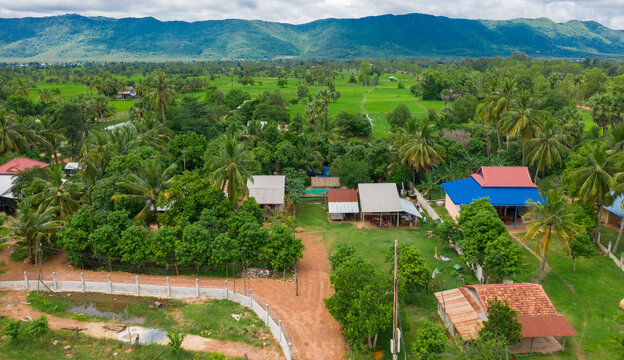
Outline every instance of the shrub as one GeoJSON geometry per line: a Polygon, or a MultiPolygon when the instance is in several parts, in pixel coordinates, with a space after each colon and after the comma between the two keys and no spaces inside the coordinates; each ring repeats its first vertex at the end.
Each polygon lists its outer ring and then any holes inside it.
{"type": "Polygon", "coordinates": [[[412,350],[417,353],[420,357],[428,359],[438,359],[442,357],[438,354],[443,352],[446,347],[447,341],[448,339],[444,329],[440,326],[430,321],[426,320],[420,323],[420,327],[416,332],[416,337],[415,342],[412,346],[412,350]]]}
{"type": "Polygon", "coordinates": [[[17,339],[20,335],[21,331],[20,333],[21,321],[19,320],[7,319],[4,321],[4,325],[2,329],[2,333],[5,335],[9,336],[13,340],[17,339]]]}
{"type": "Polygon", "coordinates": [[[174,329],[174,330],[169,331],[167,332],[167,336],[170,341],[169,344],[174,351],[178,352],[181,350],[181,346],[183,341],[186,336],[187,335],[183,332],[174,329]]]}

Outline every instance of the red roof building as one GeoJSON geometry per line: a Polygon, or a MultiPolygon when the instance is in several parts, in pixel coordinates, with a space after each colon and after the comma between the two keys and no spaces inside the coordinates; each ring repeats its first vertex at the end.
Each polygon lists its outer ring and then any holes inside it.
{"type": "Polygon", "coordinates": [[[44,168],[50,165],[47,163],[22,157],[18,157],[0,166],[0,175],[14,175],[20,173],[21,171],[35,167],[39,167],[44,168]]]}
{"type": "Polygon", "coordinates": [[[508,166],[498,167],[494,167],[482,166],[477,173],[471,175],[481,187],[527,187],[538,188],[533,182],[530,177],[529,171],[527,167],[512,167],[508,166]]]}
{"type": "Polygon", "coordinates": [[[562,350],[565,345],[565,337],[576,335],[575,331],[563,315],[559,314],[540,284],[522,283],[519,284],[498,284],[466,285],[460,288],[442,291],[435,294],[438,301],[438,312],[452,335],[458,334],[465,339],[476,339],[483,322],[487,320],[487,311],[488,303],[495,298],[507,301],[510,307],[517,312],[519,321],[522,326],[522,341],[514,351],[519,353],[540,352],[544,349],[549,349],[543,352],[562,350]],[[554,337],[564,337],[563,347],[554,337]]]}

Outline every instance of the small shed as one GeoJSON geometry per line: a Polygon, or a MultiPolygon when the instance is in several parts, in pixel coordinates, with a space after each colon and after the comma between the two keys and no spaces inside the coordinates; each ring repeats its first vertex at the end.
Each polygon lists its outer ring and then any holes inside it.
{"type": "Polygon", "coordinates": [[[312,177],[311,178],[311,188],[336,188],[340,187],[340,181],[338,177],[328,177],[318,176],[314,176],[312,177]]]}
{"type": "Polygon", "coordinates": [[[331,220],[343,220],[347,217],[355,217],[360,211],[358,201],[357,190],[327,190],[328,212],[331,220]]]}
{"type": "MultiPolygon", "coordinates": [[[[360,183],[358,186],[358,191],[360,199],[362,223],[364,222],[366,216],[376,216],[383,217],[384,215],[394,217],[396,216],[396,225],[399,226],[399,218],[400,214],[403,210],[396,184],[392,183],[360,183]]],[[[380,225],[382,225],[382,221],[379,221],[380,225]]]]}
{"type": "Polygon", "coordinates": [[[624,194],[620,194],[614,201],[610,206],[604,206],[601,211],[601,216],[607,225],[620,226],[620,229],[624,229],[624,194]]]}
{"type": "Polygon", "coordinates": [[[25,170],[37,167],[45,168],[50,165],[47,163],[22,157],[18,157],[4,164],[0,165],[0,204],[2,208],[11,211],[15,209],[16,205],[12,191],[11,191],[16,175],[25,170]]]}
{"type": "Polygon", "coordinates": [[[67,176],[71,176],[77,173],[80,169],[80,164],[77,162],[69,162],[65,165],[64,169],[67,176]]]}
{"type": "Polygon", "coordinates": [[[270,209],[274,210],[283,207],[285,203],[285,176],[281,175],[254,175],[247,183],[249,193],[248,197],[253,197],[260,206],[260,207],[265,209],[265,216],[269,216],[268,211],[270,209]]]}

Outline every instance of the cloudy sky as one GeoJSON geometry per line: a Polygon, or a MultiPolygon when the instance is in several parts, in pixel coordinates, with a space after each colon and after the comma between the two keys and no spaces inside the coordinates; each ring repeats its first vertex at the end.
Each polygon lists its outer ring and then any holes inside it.
{"type": "Polygon", "coordinates": [[[131,17],[151,16],[161,20],[184,20],[189,21],[236,18],[247,19],[258,19],[298,24],[329,17],[359,17],[384,14],[402,14],[416,12],[460,18],[483,19],[507,19],[521,17],[533,18],[547,17],[559,22],[575,19],[586,20],[594,20],[614,29],[624,29],[624,0],[439,0],[435,1],[427,0],[1,0],[0,5],[0,17],[44,16],[71,13],[77,13],[88,16],[131,17]]]}

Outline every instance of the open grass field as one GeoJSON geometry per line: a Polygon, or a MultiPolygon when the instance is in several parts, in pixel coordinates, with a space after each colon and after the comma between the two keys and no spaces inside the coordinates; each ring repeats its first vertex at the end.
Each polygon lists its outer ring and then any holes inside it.
{"type": "Polygon", "coordinates": [[[155,359],[164,360],[219,360],[224,358],[210,354],[183,350],[176,352],[172,351],[169,346],[159,345],[142,345],[138,347],[133,347],[129,344],[120,341],[96,338],[84,335],[80,335],[77,339],[72,332],[57,330],[50,330],[43,338],[43,344],[37,339],[32,341],[23,337],[16,340],[11,340],[7,337],[0,337],[0,351],[2,359],[23,360],[54,360],[70,358],[84,360],[116,359],[123,360],[155,359]]]}
{"type": "MultiPolygon", "coordinates": [[[[572,262],[560,244],[552,243],[548,256],[548,263],[553,269],[546,275],[543,285],[558,311],[565,315],[579,335],[567,340],[565,352],[548,355],[526,355],[516,357],[520,359],[615,359],[622,347],[613,339],[624,332],[624,312],[618,309],[619,302],[624,295],[624,272],[618,270],[610,259],[600,255],[585,259],[577,259],[577,273],[572,273],[572,262]]],[[[430,239],[425,235],[427,228],[396,230],[362,230],[349,223],[328,222],[325,208],[319,205],[303,205],[297,209],[298,225],[309,231],[320,231],[330,254],[338,243],[352,244],[360,256],[376,265],[380,271],[390,273],[390,264],[385,261],[395,239],[399,239],[399,245],[416,244],[420,249],[432,272],[436,267],[441,272],[435,290],[422,291],[412,303],[403,307],[402,319],[405,342],[408,347],[414,340],[417,321],[427,318],[441,325],[441,321],[437,313],[437,303],[432,293],[443,286],[447,289],[461,286],[461,281],[451,266],[458,264],[465,267],[454,252],[434,238],[430,239]],[[453,258],[450,262],[437,261],[434,257],[437,248],[437,254],[453,258]]],[[[521,265],[519,273],[512,279],[516,282],[537,282],[539,274],[539,260],[526,249],[521,247],[521,265]]],[[[602,229],[605,241],[617,235],[612,229],[602,229]]],[[[390,334],[384,334],[380,340],[381,348],[385,349],[390,334]]],[[[475,283],[475,278],[469,273],[464,273],[465,283],[475,283]]],[[[457,353],[458,347],[450,340],[448,353],[457,353]]],[[[382,359],[391,358],[387,352],[382,359]]]]}

